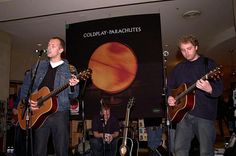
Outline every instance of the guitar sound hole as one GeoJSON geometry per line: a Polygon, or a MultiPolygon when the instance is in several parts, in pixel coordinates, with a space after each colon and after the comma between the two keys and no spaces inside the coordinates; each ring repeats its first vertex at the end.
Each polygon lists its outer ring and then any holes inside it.
{"type": "Polygon", "coordinates": [[[42,96],[38,98],[37,101],[37,103],[38,101],[37,106],[40,107],[43,105],[42,99],[43,97],[42,96]]]}
{"type": "Polygon", "coordinates": [[[176,100],[176,105],[178,105],[182,102],[179,100],[177,102],[176,100]]]}

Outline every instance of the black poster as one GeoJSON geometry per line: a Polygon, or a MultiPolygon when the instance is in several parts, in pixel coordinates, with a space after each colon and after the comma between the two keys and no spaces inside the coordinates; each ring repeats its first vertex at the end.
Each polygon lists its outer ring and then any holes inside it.
{"type": "Polygon", "coordinates": [[[135,98],[131,113],[130,118],[138,118],[161,117],[163,116],[163,70],[161,34],[160,14],[146,14],[144,15],[137,15],[96,20],[77,23],[67,25],[66,32],[66,40],[67,44],[66,55],[69,62],[75,66],[80,72],[90,67],[93,71],[91,80],[86,82],[86,88],[83,87],[84,82],[81,82],[81,93],[85,90],[83,98],[85,109],[85,117],[89,119],[97,112],[99,112],[101,104],[105,103],[111,105],[112,112],[119,118],[124,118],[127,106],[127,104],[131,102],[130,98],[134,97],[135,98]]]}

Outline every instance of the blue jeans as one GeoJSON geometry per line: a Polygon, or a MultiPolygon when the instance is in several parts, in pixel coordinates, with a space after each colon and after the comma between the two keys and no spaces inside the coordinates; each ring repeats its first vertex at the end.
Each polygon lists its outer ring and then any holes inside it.
{"type": "Polygon", "coordinates": [[[177,124],[177,126],[175,136],[175,156],[188,156],[191,145],[191,142],[194,136],[196,135],[200,145],[200,156],[214,156],[214,152],[215,134],[216,136],[214,121],[201,118],[193,116],[189,114],[187,114],[183,120],[177,124]]]}
{"type": "Polygon", "coordinates": [[[49,116],[40,128],[36,129],[34,135],[35,135],[34,146],[34,156],[47,156],[47,151],[48,139],[51,133],[54,146],[56,156],[66,156],[68,155],[69,141],[69,111],[59,111],[49,116]]]}
{"type": "Polygon", "coordinates": [[[117,143],[117,139],[113,139],[111,143],[110,144],[106,143],[105,144],[105,149],[104,147],[103,139],[101,138],[91,138],[90,140],[90,144],[92,152],[92,156],[102,156],[104,155],[103,152],[105,150],[105,156],[115,156],[116,149],[117,143]]]}
{"type": "Polygon", "coordinates": [[[160,127],[147,127],[148,141],[148,147],[153,150],[154,150],[161,144],[162,138],[162,128],[160,127]]]}

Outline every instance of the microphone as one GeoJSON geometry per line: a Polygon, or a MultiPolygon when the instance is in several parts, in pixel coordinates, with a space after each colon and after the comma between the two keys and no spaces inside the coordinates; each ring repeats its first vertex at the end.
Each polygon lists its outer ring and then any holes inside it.
{"type": "Polygon", "coordinates": [[[100,119],[103,123],[104,121],[104,116],[101,112],[100,117],[100,119]]]}
{"type": "Polygon", "coordinates": [[[102,126],[105,127],[106,127],[107,123],[107,121],[105,119],[104,114],[101,114],[100,117],[100,121],[102,122],[102,126]]]}
{"type": "Polygon", "coordinates": [[[39,49],[35,50],[36,53],[47,53],[49,51],[46,49],[37,50],[39,49]]]}
{"type": "Polygon", "coordinates": [[[169,53],[168,51],[163,51],[163,56],[166,57],[170,54],[169,53]]]}
{"type": "Polygon", "coordinates": [[[100,101],[101,106],[104,106],[103,98],[101,98],[100,101]]]}
{"type": "Polygon", "coordinates": [[[102,111],[102,107],[104,107],[103,97],[102,99],[101,97],[100,102],[101,106],[100,119],[102,121],[103,125],[103,127],[105,127],[107,123],[107,121],[105,121],[105,119],[104,115],[102,111]]]}

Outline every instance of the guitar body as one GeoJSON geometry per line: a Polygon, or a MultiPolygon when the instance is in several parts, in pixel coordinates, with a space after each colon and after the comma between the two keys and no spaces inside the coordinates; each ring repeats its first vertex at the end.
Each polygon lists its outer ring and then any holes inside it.
{"type": "MultiPolygon", "coordinates": [[[[162,146],[161,145],[157,147],[154,151],[157,155],[158,153],[158,156],[168,156],[169,153],[168,153],[167,149],[166,149],[162,146]]],[[[153,154],[154,156],[154,153],[153,154]]]]}
{"type": "Polygon", "coordinates": [[[133,156],[138,155],[138,149],[139,145],[137,141],[130,139],[132,138],[127,137],[128,133],[129,122],[130,110],[134,103],[134,97],[133,97],[131,98],[130,98],[128,103],[125,117],[125,121],[123,133],[123,137],[121,137],[118,139],[116,151],[116,155],[119,156],[133,156]]]}
{"type": "MultiPolygon", "coordinates": [[[[31,119],[30,117],[28,128],[39,128],[43,123],[49,115],[57,111],[57,101],[56,97],[52,97],[46,100],[41,104],[40,105],[39,109],[34,111],[31,111],[31,119]]],[[[22,115],[25,110],[24,104],[21,104],[21,102],[18,106],[18,121],[22,129],[26,129],[26,113],[25,111],[23,118],[22,115]]],[[[47,96],[50,92],[51,91],[47,88],[49,87],[44,87],[39,90],[39,91],[32,94],[31,93],[30,99],[34,101],[39,101],[42,97],[47,96]]]]}
{"type": "Polygon", "coordinates": [[[170,152],[170,148],[168,146],[168,136],[167,132],[168,134],[167,129],[166,131],[163,125],[162,130],[163,128],[162,135],[161,140],[162,138],[161,144],[155,149],[153,151],[151,155],[152,156],[157,156],[155,155],[160,156],[172,156],[174,155],[170,152]]]}
{"type": "MultiPolygon", "coordinates": [[[[65,89],[69,87],[69,82],[68,82],[61,86],[62,87],[57,88],[50,92],[49,88],[47,87],[43,87],[38,91],[34,93],[31,94],[30,99],[38,102],[37,105],[40,108],[31,112],[28,128],[38,128],[42,125],[49,115],[56,112],[58,107],[58,105],[56,95],[65,89]]],[[[18,106],[18,121],[22,129],[26,129],[26,117],[25,104],[20,103],[18,106]]],[[[80,72],[77,77],[80,80],[85,80],[91,77],[92,70],[91,69],[87,69],[87,70],[80,72]]]]}
{"type": "MultiPolygon", "coordinates": [[[[139,144],[137,140],[129,138],[128,136],[126,141],[127,141],[125,148],[126,146],[127,151],[125,155],[122,156],[138,156],[138,154],[139,144]]],[[[116,149],[116,153],[115,156],[121,156],[120,151],[120,149],[122,146],[123,137],[119,137],[121,138],[118,138],[116,149]]]]}
{"type": "MultiPolygon", "coordinates": [[[[192,110],[195,106],[195,97],[194,92],[191,92],[189,93],[178,100],[177,101],[175,106],[168,106],[169,116],[170,120],[175,123],[177,123],[181,121],[184,117],[188,111],[192,110]]],[[[187,90],[187,86],[186,84],[182,84],[177,88],[172,90],[172,95],[174,98],[180,94],[181,93],[187,90]]]]}

